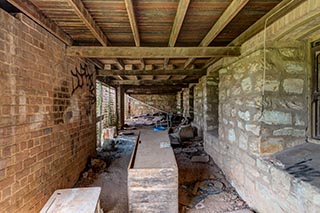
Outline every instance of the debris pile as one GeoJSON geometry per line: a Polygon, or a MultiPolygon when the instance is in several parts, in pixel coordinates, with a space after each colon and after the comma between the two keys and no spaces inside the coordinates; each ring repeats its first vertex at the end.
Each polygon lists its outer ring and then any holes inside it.
{"type": "MultiPolygon", "coordinates": [[[[204,150],[202,138],[193,135],[193,138],[181,140],[177,140],[177,138],[172,136],[172,134],[179,135],[179,128],[176,132],[171,134],[171,139],[172,145],[176,158],[179,169],[179,212],[228,212],[243,209],[247,209],[248,212],[252,212],[244,201],[240,197],[224,176],[222,172],[216,165],[208,154],[204,150]]],[[[190,127],[188,131],[191,137],[190,127]]]]}
{"type": "Polygon", "coordinates": [[[134,133],[127,134],[126,132],[114,138],[110,139],[104,139],[102,146],[97,148],[97,157],[89,157],[86,167],[82,173],[75,187],[84,187],[88,186],[93,183],[96,178],[102,173],[107,172],[108,168],[115,158],[119,158],[123,153],[130,152],[134,146],[134,142],[136,137],[134,133]]]}
{"type": "Polygon", "coordinates": [[[167,127],[170,126],[175,126],[180,124],[184,118],[179,114],[174,113],[156,112],[158,113],[150,114],[146,114],[135,116],[125,121],[125,128],[130,128],[148,126],[163,126],[167,127]]]}
{"type": "Polygon", "coordinates": [[[89,157],[86,167],[79,179],[78,183],[75,185],[78,187],[86,186],[90,184],[96,179],[98,174],[104,172],[107,167],[107,163],[103,160],[102,159],[89,157]]]}

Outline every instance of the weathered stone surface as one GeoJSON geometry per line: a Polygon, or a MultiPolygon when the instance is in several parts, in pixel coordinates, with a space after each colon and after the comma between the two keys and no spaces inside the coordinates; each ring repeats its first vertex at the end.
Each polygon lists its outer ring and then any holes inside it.
{"type": "Polygon", "coordinates": [[[265,91],[269,91],[274,92],[279,91],[279,87],[280,83],[278,80],[267,80],[265,81],[265,85],[264,87],[265,91]]]}
{"type": "Polygon", "coordinates": [[[241,112],[243,111],[238,111],[238,114],[240,118],[246,121],[249,121],[250,119],[250,112],[249,111],[241,112]]]}
{"type": "Polygon", "coordinates": [[[279,50],[280,54],[285,57],[289,58],[293,58],[297,56],[298,55],[299,55],[298,49],[292,48],[282,48],[280,49],[279,50]]]}
{"type": "Polygon", "coordinates": [[[235,142],[235,140],[236,138],[234,129],[229,129],[228,134],[228,138],[230,142],[235,142]]]}
{"type": "Polygon", "coordinates": [[[262,121],[265,123],[270,124],[292,124],[292,117],[291,113],[289,113],[278,111],[271,111],[267,110],[263,112],[263,117],[262,121]]]}
{"type": "Polygon", "coordinates": [[[285,92],[289,93],[302,94],[303,90],[304,82],[302,79],[294,79],[290,78],[292,79],[285,79],[283,83],[283,87],[285,92]]]}
{"type": "Polygon", "coordinates": [[[304,137],[305,135],[305,130],[297,129],[295,129],[291,127],[288,127],[284,128],[276,130],[273,131],[273,135],[278,136],[287,136],[300,137],[304,137]]]}
{"type": "Polygon", "coordinates": [[[239,147],[244,150],[247,150],[248,146],[248,136],[242,132],[241,131],[239,138],[239,147]]]}
{"type": "Polygon", "coordinates": [[[251,79],[252,78],[248,77],[244,79],[243,79],[241,83],[242,90],[245,91],[251,91],[252,87],[252,84],[251,79]]]}
{"type": "Polygon", "coordinates": [[[285,66],[286,73],[287,72],[291,74],[300,74],[304,72],[304,67],[302,63],[303,62],[288,62],[285,66]]]}
{"type": "Polygon", "coordinates": [[[246,124],[245,127],[246,130],[252,133],[257,136],[261,135],[260,134],[260,125],[250,124],[246,124]]]}

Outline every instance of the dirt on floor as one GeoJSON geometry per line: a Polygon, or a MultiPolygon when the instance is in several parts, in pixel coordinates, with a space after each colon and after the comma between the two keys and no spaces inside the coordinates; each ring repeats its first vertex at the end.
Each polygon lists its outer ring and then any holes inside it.
{"type": "MultiPolygon", "coordinates": [[[[179,169],[179,212],[190,212],[194,213],[201,212],[216,213],[233,211],[243,209],[248,209],[247,205],[240,197],[235,190],[229,183],[224,176],[222,172],[215,164],[210,156],[204,151],[202,139],[197,137],[190,140],[174,145],[173,147],[179,169]]],[[[127,184],[127,169],[136,138],[135,134],[130,136],[120,136],[115,141],[115,149],[107,151],[99,149],[97,152],[97,157],[95,161],[90,160],[88,166],[79,179],[75,187],[91,187],[98,186],[102,189],[100,198],[101,206],[105,212],[118,213],[124,213],[128,212],[127,184]]],[[[138,132],[137,130],[132,132],[138,132]]]]}

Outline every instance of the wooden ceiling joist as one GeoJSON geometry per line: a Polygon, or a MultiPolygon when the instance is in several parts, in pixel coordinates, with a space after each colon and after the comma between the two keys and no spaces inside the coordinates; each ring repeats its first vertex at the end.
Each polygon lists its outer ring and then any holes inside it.
{"type": "Polygon", "coordinates": [[[36,22],[51,33],[62,41],[66,44],[71,46],[73,42],[69,35],[68,35],[64,32],[53,22],[50,19],[46,18],[44,14],[33,4],[30,1],[26,0],[7,0],[8,2],[17,8],[36,22]]]}
{"type": "Polygon", "coordinates": [[[190,80],[115,80],[109,81],[109,84],[114,85],[137,85],[135,86],[144,85],[164,85],[162,86],[169,85],[187,85],[190,83],[198,83],[198,79],[192,79],[190,80]]]}
{"type": "Polygon", "coordinates": [[[81,0],[67,0],[67,1],[72,8],[73,8],[75,12],[79,17],[85,24],[90,30],[98,41],[104,46],[108,46],[108,40],[107,38],[99,27],[93,19],[89,12],[88,11],[83,4],[81,0]]]}
{"type": "Polygon", "coordinates": [[[144,70],[104,70],[98,70],[97,75],[100,76],[107,76],[126,75],[176,75],[195,76],[201,76],[206,75],[206,70],[197,69],[193,70],[180,70],[176,69],[178,70],[154,70],[150,71],[144,70]]]}
{"type": "MultiPolygon", "coordinates": [[[[190,3],[190,0],[180,0],[179,3],[174,21],[171,31],[169,39],[169,43],[168,46],[170,47],[174,47],[176,43],[178,37],[184,20],[186,14],[190,3]]],[[[167,65],[169,61],[169,58],[165,58],[164,61],[164,67],[166,68],[167,65]]]]}
{"type": "MultiPolygon", "coordinates": [[[[132,0],[125,0],[125,3],[127,12],[129,19],[130,24],[134,39],[136,47],[140,47],[140,37],[137,23],[134,10],[133,4],[132,0]]],[[[145,65],[145,64],[143,59],[140,59],[142,69],[144,69],[145,65]]]]}
{"type": "Polygon", "coordinates": [[[135,43],[135,44],[138,48],[140,45],[140,38],[139,34],[138,27],[135,16],[132,0],[125,0],[126,9],[128,14],[129,19],[135,43]]]}
{"type": "MultiPolygon", "coordinates": [[[[249,1],[250,0],[233,0],[228,7],[223,13],[218,20],[213,26],[211,29],[203,39],[199,45],[201,47],[206,47],[210,45],[210,44],[222,31],[233,19],[243,8],[249,1]]],[[[194,58],[189,58],[186,62],[184,66],[184,68],[186,68],[196,59],[194,58]]]]}
{"type": "MultiPolygon", "coordinates": [[[[104,46],[110,46],[110,44],[107,38],[107,37],[93,19],[89,12],[88,11],[85,7],[81,0],[67,0],[69,4],[74,10],[75,12],[79,17],[85,24],[90,30],[97,40],[104,46]]],[[[116,59],[116,63],[120,70],[122,70],[124,69],[124,65],[123,64],[120,60],[116,59]]]]}
{"type": "Polygon", "coordinates": [[[240,56],[240,47],[97,47],[73,46],[71,47],[67,47],[66,51],[68,56],[76,56],[88,58],[167,58],[165,57],[172,58],[198,57],[212,57],[235,56],[240,56]]]}

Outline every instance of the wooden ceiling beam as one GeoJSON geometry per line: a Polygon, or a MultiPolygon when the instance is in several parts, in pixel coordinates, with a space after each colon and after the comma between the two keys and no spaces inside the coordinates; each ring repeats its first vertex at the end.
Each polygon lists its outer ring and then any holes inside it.
{"type": "Polygon", "coordinates": [[[143,70],[98,70],[97,73],[98,76],[106,76],[125,75],[176,75],[195,76],[201,76],[206,75],[206,70],[199,69],[189,70],[181,70],[177,69],[175,70],[149,70],[151,71],[143,70]]]}
{"type": "Polygon", "coordinates": [[[163,58],[167,57],[172,58],[195,57],[212,57],[235,56],[240,56],[240,47],[98,47],[76,46],[71,47],[67,47],[66,51],[68,56],[75,56],[89,58],[163,58]]]}
{"type": "Polygon", "coordinates": [[[68,35],[59,28],[56,24],[46,17],[45,16],[36,6],[29,1],[27,0],[7,0],[8,2],[17,8],[36,22],[51,33],[62,41],[66,44],[71,46],[73,42],[73,41],[69,35],[68,35]]]}
{"type": "MultiPolygon", "coordinates": [[[[168,46],[170,47],[174,47],[180,32],[186,14],[190,3],[190,0],[180,0],[179,3],[174,21],[170,35],[169,39],[169,43],[168,46]]],[[[164,67],[165,69],[169,61],[169,58],[165,58],[164,61],[164,67]]]]}
{"type": "MultiPolygon", "coordinates": [[[[128,16],[130,24],[134,39],[136,47],[140,47],[141,43],[140,42],[140,36],[136,19],[135,14],[135,13],[132,0],[125,0],[125,3],[128,16]]],[[[145,65],[144,60],[142,59],[140,59],[141,65],[143,68],[145,65]]]]}
{"type": "Polygon", "coordinates": [[[135,43],[135,44],[138,48],[140,45],[140,38],[139,34],[138,27],[135,16],[132,0],[125,0],[125,4],[127,12],[129,18],[130,24],[132,31],[135,43]]]}
{"type": "MultiPolygon", "coordinates": [[[[211,29],[203,39],[199,45],[201,47],[206,47],[210,45],[210,44],[222,31],[233,19],[243,8],[249,1],[250,0],[233,0],[217,21],[213,26],[211,29]]],[[[184,68],[186,68],[196,59],[194,58],[189,58],[184,65],[184,68]]]]}
{"type": "Polygon", "coordinates": [[[198,79],[194,79],[190,80],[113,80],[109,81],[109,84],[114,85],[134,85],[138,86],[143,85],[148,85],[152,86],[157,85],[164,85],[162,86],[171,85],[187,85],[190,83],[198,83],[198,79]]]}

